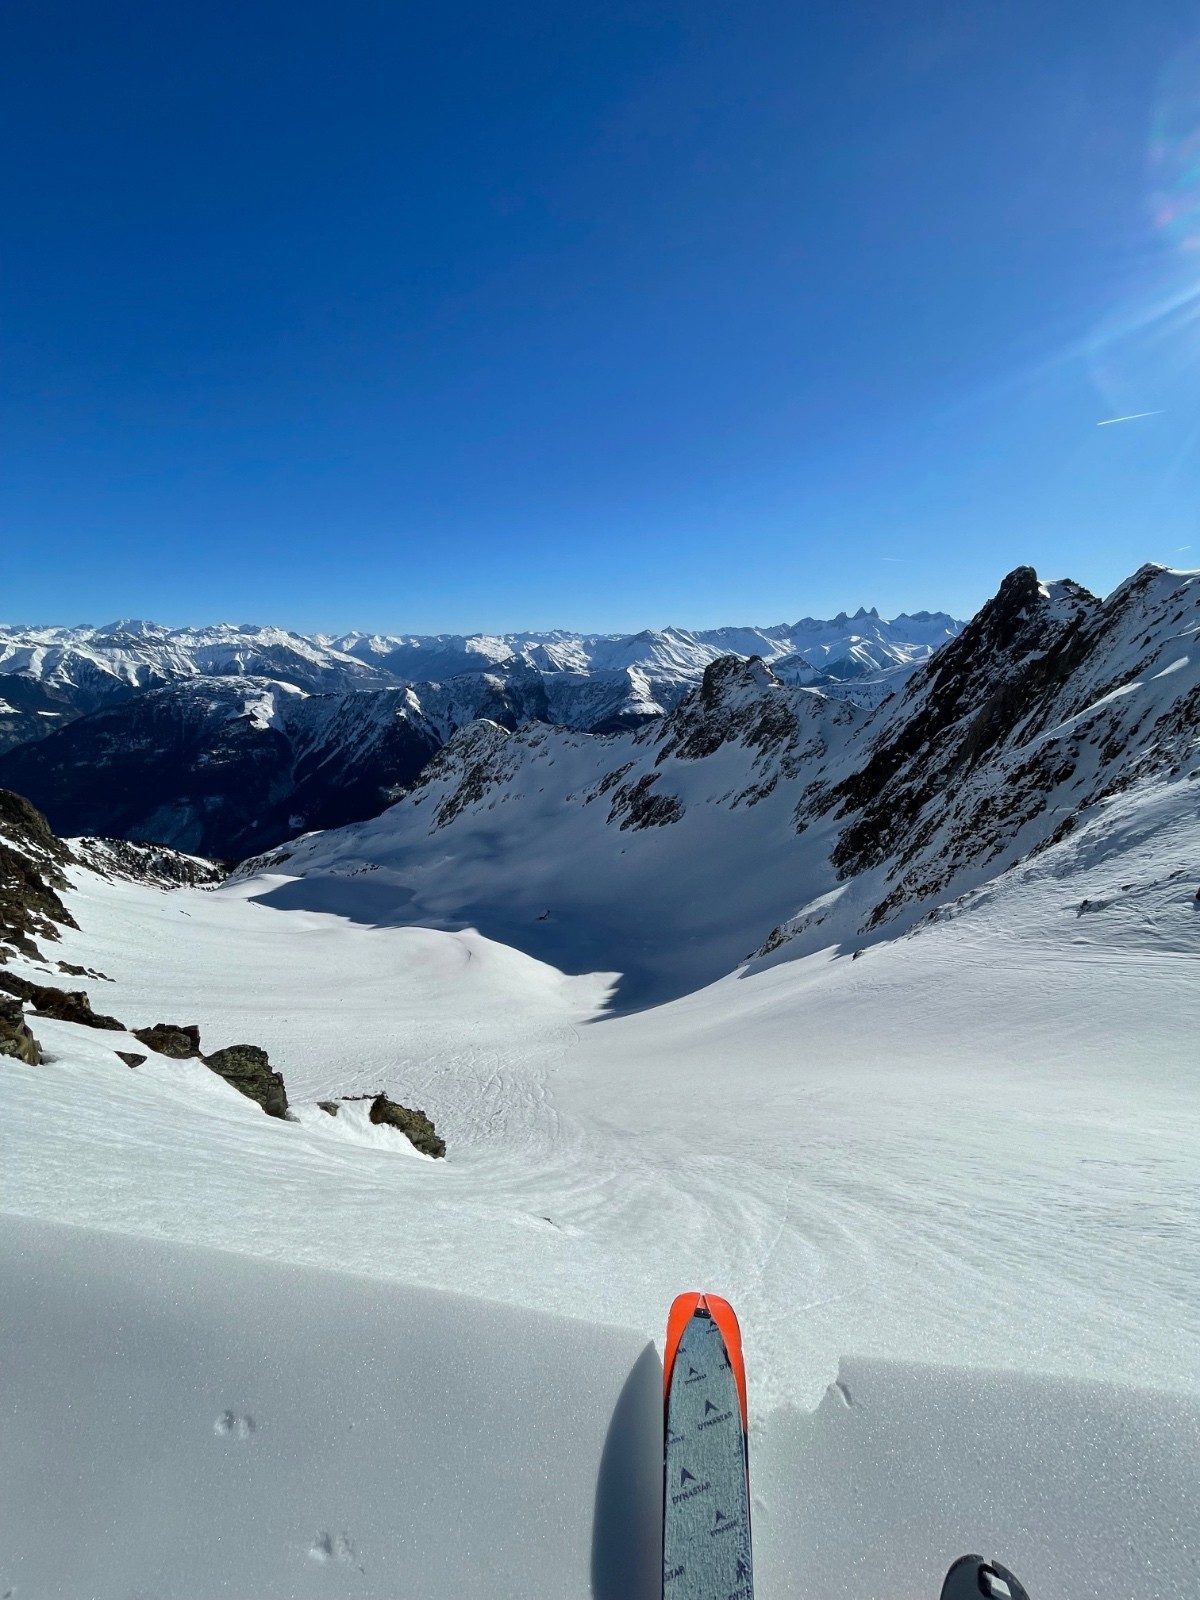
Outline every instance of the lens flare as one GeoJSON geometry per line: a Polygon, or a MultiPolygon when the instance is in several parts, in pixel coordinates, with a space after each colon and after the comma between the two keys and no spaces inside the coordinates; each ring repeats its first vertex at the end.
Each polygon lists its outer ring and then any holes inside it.
{"type": "Polygon", "coordinates": [[[1185,252],[1200,253],[1200,39],[1172,59],[1161,78],[1152,126],[1149,156],[1152,216],[1161,237],[1173,248],[1185,252]]]}

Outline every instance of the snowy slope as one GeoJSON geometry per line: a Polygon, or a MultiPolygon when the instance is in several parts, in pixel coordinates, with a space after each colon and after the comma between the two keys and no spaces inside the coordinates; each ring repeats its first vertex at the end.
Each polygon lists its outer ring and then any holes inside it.
{"type": "Polygon", "coordinates": [[[1063,837],[1126,786],[1153,775],[1187,788],[1197,771],[1195,726],[1200,699],[1200,576],[1147,567],[1102,603],[1073,585],[1042,586],[1031,569],[1019,569],[959,637],[915,673],[905,691],[880,714],[778,681],[764,664],[723,658],[668,716],[632,733],[603,738],[556,728],[505,729],[482,722],[462,731],[434,758],[412,790],[382,816],[348,829],[298,840],[272,858],[299,881],[275,891],[280,904],[357,914],[341,888],[347,874],[373,873],[373,895],[389,919],[450,928],[470,926],[573,971],[618,970],[622,1006],[653,1003],[714,979],[748,957],[798,942],[792,953],[838,945],[853,951],[914,924],[1063,837]]]}
{"type": "Polygon", "coordinates": [[[6,1214],[172,1243],[110,1248],[6,1239],[0,1329],[34,1379],[11,1392],[15,1464],[3,1483],[22,1566],[0,1576],[32,1593],[76,1593],[90,1555],[115,1579],[82,1592],[384,1593],[404,1569],[419,1593],[653,1594],[654,1568],[607,1580],[591,1566],[597,1512],[614,1469],[601,1445],[606,1407],[636,1463],[658,1387],[637,1362],[675,1290],[704,1283],[734,1298],[746,1328],[755,1439],[755,1522],[762,1593],[930,1596],[952,1554],[980,1545],[1008,1558],[1042,1600],[1125,1593],[1173,1599],[1193,1593],[1200,1340],[1199,1116],[1194,1079],[1197,826],[1193,787],[1152,778],[1116,794],[1072,833],[938,921],[850,960],[830,949],[731,975],[670,1005],[605,1020],[606,979],[570,977],[479,935],[391,925],[368,872],[346,881],[370,916],[286,909],[278,873],[217,889],[164,891],[71,868],[75,919],[55,953],[114,979],[80,983],[132,1026],[167,1016],[200,1023],[207,1048],[242,1038],[262,1041],[285,1072],[299,1122],[274,1122],[201,1066],[154,1058],[132,1072],[113,1053],[128,1037],[30,1018],[53,1061],[2,1066],[6,1150],[0,1202],[6,1214]],[[553,1396],[580,1361],[596,1370],[568,1431],[557,1404],[496,1430],[483,1409],[445,1433],[446,1408],[518,1340],[553,1396]],[[263,1258],[583,1318],[577,1339],[494,1315],[483,1346],[463,1316],[449,1345],[433,1305],[374,1287],[279,1278],[263,1258]],[[315,1098],[381,1088],[428,1108],[450,1145],[444,1164],[323,1115],[315,1098]],[[181,1502],[193,1517],[183,1564],[140,1562],[163,1549],[139,1484],[120,1465],[149,1441],[166,1541],[181,1502]],[[491,1557],[463,1522],[514,1505],[505,1487],[474,1498],[500,1452],[521,1508],[494,1522],[491,1557]],[[110,1339],[111,1365],[87,1373],[97,1327],[143,1331],[110,1339]],[[416,1489],[406,1454],[442,1429],[416,1489]],[[96,1530],[91,1544],[50,1538],[66,1516],[96,1530]],[[235,1251],[245,1266],[171,1253],[199,1246],[235,1251]],[[503,1449],[527,1437],[539,1472],[503,1449]],[[336,1445],[338,1417],[369,1431],[336,1445]],[[531,1588],[503,1578],[528,1556],[531,1588]],[[423,1387],[406,1377],[416,1353],[430,1376],[423,1387]],[[624,1343],[587,1321],[636,1329],[624,1343]]]}
{"type": "MultiPolygon", "coordinates": [[[[0,1059],[6,1158],[0,1168],[0,1341],[21,1382],[0,1403],[16,1444],[0,1468],[1,1594],[345,1594],[653,1596],[657,1582],[643,1481],[657,1446],[658,1375],[645,1350],[676,1291],[704,1286],[733,1298],[744,1322],[750,1371],[757,1576],[762,1595],[930,1600],[951,1557],[970,1547],[1009,1561],[1037,1600],[1193,1597],[1200,1481],[1200,1105],[1195,1074],[1200,948],[1196,576],[1147,568],[1105,601],[1021,570],[884,716],[777,679],[762,662],[721,661],[662,722],[615,735],[476,724],[453,737],[402,801],[373,821],[293,841],[219,886],[163,887],[53,859],[75,927],[42,947],[103,1010],[134,1028],[164,1019],[199,1024],[206,1051],[242,1040],[264,1045],[286,1078],[296,1120],[273,1120],[198,1061],[122,1062],[133,1036],[28,1015],[49,1060],[0,1059]],[[327,1116],[317,1100],[381,1090],[428,1111],[449,1148],[434,1162],[362,1116],[327,1116]],[[519,1347],[538,1373],[526,1415],[496,1423],[490,1363],[519,1347]],[[490,1303],[480,1316],[426,1292],[449,1290],[490,1303]],[[564,1423],[563,1384],[585,1382],[564,1423]]],[[[56,971],[26,953],[4,971],[48,983],[56,971]]]]}
{"type": "Polygon", "coordinates": [[[357,876],[371,873],[373,916],[451,928],[471,926],[572,972],[618,970],[622,1005],[648,1003],[716,978],[750,954],[797,904],[834,884],[827,857],[808,865],[796,847],[793,813],[798,798],[866,720],[858,706],[777,683],[763,666],[724,658],[674,712],[636,733],[606,737],[538,726],[509,731],[483,721],[463,730],[428,766],[416,786],[383,816],[348,829],[295,841],[269,858],[293,880],[275,890],[273,903],[359,915],[357,876]]]}

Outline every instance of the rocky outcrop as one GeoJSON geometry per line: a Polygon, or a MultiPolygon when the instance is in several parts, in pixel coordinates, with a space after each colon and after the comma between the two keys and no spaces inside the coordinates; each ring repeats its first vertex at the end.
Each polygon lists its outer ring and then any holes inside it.
{"type": "Polygon", "coordinates": [[[341,1104],[370,1100],[369,1119],[373,1125],[393,1127],[400,1132],[422,1153],[435,1158],[444,1158],[446,1151],[445,1141],[438,1135],[434,1124],[421,1109],[411,1109],[391,1100],[384,1092],[373,1095],[358,1095],[346,1096],[341,1100],[328,1100],[316,1102],[321,1110],[336,1118],[341,1104]]]}
{"type": "Polygon", "coordinates": [[[622,831],[669,825],[682,817],[684,808],[677,797],[657,790],[660,774],[648,773],[629,783],[619,786],[614,793],[608,816],[609,823],[617,822],[622,831]]]}
{"type": "Polygon", "coordinates": [[[237,1044],[217,1051],[203,1058],[206,1064],[239,1092],[258,1103],[267,1115],[285,1119],[288,1114],[288,1102],[283,1076],[270,1067],[268,1053],[257,1045],[237,1044]]]}
{"type": "Polygon", "coordinates": [[[44,959],[35,941],[41,939],[58,940],[60,926],[77,926],[59,895],[69,886],[64,869],[75,860],[68,848],[54,835],[45,816],[20,794],[0,788],[0,961],[6,960],[5,945],[30,959],[44,959]]]}
{"type": "Polygon", "coordinates": [[[393,1101],[383,1092],[373,1098],[368,1117],[372,1124],[390,1126],[401,1131],[420,1152],[435,1158],[444,1158],[446,1151],[445,1142],[437,1133],[434,1125],[423,1110],[407,1108],[393,1101]]]}
{"type": "Polygon", "coordinates": [[[188,854],[167,846],[117,838],[98,838],[86,836],[71,840],[76,858],[102,877],[123,879],[168,889],[182,887],[208,886],[220,883],[228,876],[232,863],[188,854]]]}
{"type": "Polygon", "coordinates": [[[1145,775],[1179,775],[1195,757],[1195,709],[1200,703],[1195,640],[1200,631],[1200,581],[1193,576],[1147,565],[1102,602],[1071,581],[1043,584],[1031,567],[1017,568],[964,631],[918,671],[876,735],[857,751],[845,776],[803,799],[796,813],[800,829],[827,811],[843,821],[831,855],[842,880],[873,872],[881,878],[880,895],[862,930],[866,932],[919,905],[963,890],[1066,838],[1087,810],[1145,775]]]}
{"type": "Polygon", "coordinates": [[[114,1031],[123,1031],[124,1025],[114,1017],[94,1013],[88,995],[82,991],[66,991],[51,985],[44,985],[20,978],[14,974],[0,971],[0,990],[18,998],[35,1009],[39,1015],[84,1026],[114,1031]]]}
{"type": "Polygon", "coordinates": [[[114,1053],[130,1068],[135,1068],[145,1063],[148,1058],[146,1055],[133,1052],[123,1051],[118,1050],[114,1053]]]}
{"type": "Polygon", "coordinates": [[[152,1026],[133,1030],[134,1037],[157,1053],[175,1059],[190,1059],[200,1055],[200,1034],[197,1025],[178,1025],[159,1022],[152,1026]]]}
{"type": "Polygon", "coordinates": [[[0,1055],[20,1060],[32,1065],[38,1065],[42,1059],[40,1045],[25,1023],[20,1000],[0,997],[0,1055]]]}

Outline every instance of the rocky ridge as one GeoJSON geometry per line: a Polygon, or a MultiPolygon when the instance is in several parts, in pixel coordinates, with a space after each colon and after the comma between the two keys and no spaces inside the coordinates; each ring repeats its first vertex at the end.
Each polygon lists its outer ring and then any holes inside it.
{"type": "Polygon", "coordinates": [[[474,927],[573,970],[647,971],[645,991],[660,999],[682,984],[680,946],[691,946],[690,981],[710,981],[754,949],[766,955],[800,939],[799,950],[833,944],[852,950],[911,927],[946,903],[1060,840],[1116,792],[1141,781],[1186,781],[1200,775],[1200,576],[1146,566],[1103,602],[1073,582],[1042,583],[1030,567],[1015,570],[970,625],[914,673],[902,693],[876,711],[781,682],[763,660],[719,659],[671,712],[635,730],[601,737],[555,727],[504,728],[479,722],[451,739],[397,804],[377,820],[287,845],[287,874],[323,878],[372,871],[377,892],[396,883],[395,920],[474,927]]]}

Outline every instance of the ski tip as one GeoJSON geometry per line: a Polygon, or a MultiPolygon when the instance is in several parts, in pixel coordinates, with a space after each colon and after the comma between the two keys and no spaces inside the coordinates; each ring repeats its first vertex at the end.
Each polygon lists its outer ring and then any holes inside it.
{"type": "Polygon", "coordinates": [[[747,1388],[740,1328],[735,1312],[727,1300],[712,1294],[695,1292],[677,1295],[672,1304],[668,1317],[664,1358],[664,1405],[668,1394],[678,1347],[688,1323],[699,1312],[712,1318],[721,1332],[738,1391],[743,1429],[748,1426],[747,1388]]]}

